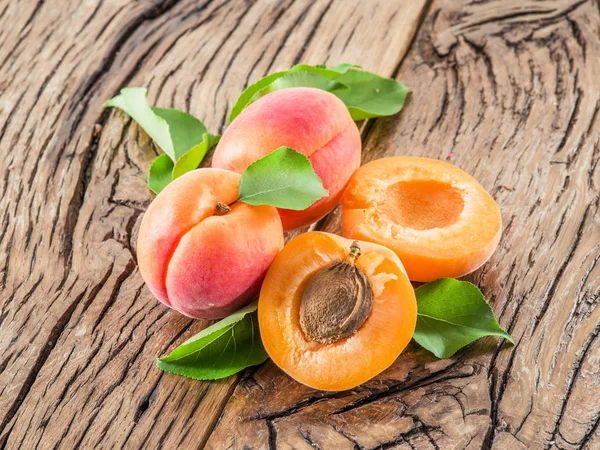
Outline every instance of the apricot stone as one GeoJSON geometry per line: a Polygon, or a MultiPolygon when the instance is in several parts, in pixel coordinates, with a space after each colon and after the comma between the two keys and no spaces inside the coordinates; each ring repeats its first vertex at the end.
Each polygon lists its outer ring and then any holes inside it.
{"type": "Polygon", "coordinates": [[[252,206],[237,201],[240,174],[220,169],[199,169],[181,176],[166,187],[151,204],[143,217],[137,245],[137,254],[140,271],[148,287],[161,302],[187,316],[194,318],[217,319],[228,315],[248,303],[260,291],[260,286],[268,268],[283,245],[283,233],[281,223],[276,208],[268,206],[252,206]]]}
{"type": "Polygon", "coordinates": [[[290,88],[274,92],[261,98],[247,107],[231,124],[224,133],[214,153],[212,166],[241,173],[253,162],[263,157],[282,146],[288,146],[306,155],[328,191],[329,195],[317,201],[306,210],[298,211],[279,209],[284,231],[290,230],[313,223],[328,213],[336,205],[343,190],[354,171],[359,167],[361,159],[361,141],[359,132],[344,103],[332,94],[323,90],[308,88],[290,88]]]}

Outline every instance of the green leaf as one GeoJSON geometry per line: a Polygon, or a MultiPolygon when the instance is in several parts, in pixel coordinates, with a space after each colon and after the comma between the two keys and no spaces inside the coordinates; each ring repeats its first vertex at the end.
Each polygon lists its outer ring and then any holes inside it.
{"type": "Polygon", "coordinates": [[[150,190],[157,194],[163,190],[172,180],[198,167],[208,150],[218,143],[220,136],[215,136],[208,133],[203,123],[192,115],[176,109],[168,109],[149,106],[146,99],[147,90],[143,88],[124,88],[119,95],[104,104],[108,107],[118,107],[130,115],[146,132],[166,154],[156,158],[149,171],[148,178],[148,185],[150,190]]]}
{"type": "Polygon", "coordinates": [[[268,357],[260,339],[257,316],[257,301],[224,319],[210,326],[186,341],[175,349],[167,356],[157,360],[157,366],[167,372],[186,376],[190,378],[201,380],[212,380],[226,377],[236,373],[247,367],[259,364],[265,361],[268,357]]]}
{"type": "Polygon", "coordinates": [[[166,109],[154,107],[151,109],[155,114],[164,119],[168,124],[176,161],[193,147],[200,143],[203,139],[203,135],[207,132],[206,128],[202,122],[193,116],[185,112],[175,109],[166,109]]]}
{"type": "Polygon", "coordinates": [[[105,107],[118,107],[132,117],[146,132],[166,154],[175,160],[175,153],[168,122],[164,118],[157,115],[148,104],[146,99],[147,89],[143,88],[122,88],[120,94],[111,99],[105,103],[105,107]]]}
{"type": "MultiPolygon", "coordinates": [[[[205,125],[199,120],[190,114],[176,109],[152,107],[148,106],[146,95],[148,91],[144,88],[124,88],[119,95],[104,104],[108,107],[118,107],[130,115],[146,132],[166,154],[170,156],[172,160],[176,161],[194,147],[200,143],[207,132],[205,125]]],[[[208,150],[218,142],[219,137],[210,135],[208,150]]]]}
{"type": "Polygon", "coordinates": [[[208,133],[204,133],[201,142],[193,147],[180,157],[175,164],[172,174],[172,180],[174,180],[182,175],[199,167],[207,152],[218,143],[220,139],[220,135],[212,135],[208,133]]]}
{"type": "Polygon", "coordinates": [[[328,67],[329,71],[334,71],[340,74],[346,73],[348,70],[352,68],[357,69],[361,69],[361,66],[346,63],[342,63],[337,65],[328,67]]]}
{"type": "Polygon", "coordinates": [[[150,169],[148,183],[150,189],[157,194],[172,181],[184,174],[193,170],[197,169],[208,151],[218,143],[220,136],[212,135],[208,133],[204,133],[201,142],[193,147],[180,157],[174,165],[172,161],[167,155],[162,155],[156,158],[150,169]]]}
{"type": "Polygon", "coordinates": [[[384,78],[372,73],[366,71],[349,69],[334,80],[348,87],[345,89],[335,89],[332,93],[339,97],[346,105],[355,121],[362,120],[367,118],[392,115],[398,113],[403,107],[409,89],[403,84],[395,80],[388,78],[384,78]]]}
{"type": "Polygon", "coordinates": [[[218,144],[219,140],[220,142],[221,135],[213,135],[209,133],[208,136],[208,150],[209,150],[218,144]]]}
{"type": "Polygon", "coordinates": [[[373,73],[362,70],[360,66],[344,63],[333,66],[299,64],[286,71],[278,72],[263,78],[247,88],[241,95],[230,113],[229,120],[231,121],[247,106],[261,97],[274,91],[290,87],[313,87],[329,91],[339,97],[346,104],[354,121],[374,117],[394,115],[402,109],[409,89],[403,84],[393,79],[381,77],[373,73]]]}
{"type": "Polygon", "coordinates": [[[174,167],[172,159],[167,154],[161,154],[153,162],[150,168],[148,176],[148,186],[150,190],[156,194],[160,193],[172,180],[172,174],[174,167]]]}
{"type": "MultiPolygon", "coordinates": [[[[308,72],[317,74],[325,77],[331,79],[335,78],[345,71],[342,65],[335,66],[329,68],[325,66],[313,66],[305,64],[299,64],[292,67],[286,74],[302,72],[308,72]]],[[[352,67],[349,64],[348,67],[352,67]]]]}
{"type": "Polygon", "coordinates": [[[197,168],[203,159],[209,148],[210,139],[208,133],[204,133],[202,140],[200,143],[193,147],[178,159],[172,171],[172,181],[184,174],[197,168]]]}
{"type": "Polygon", "coordinates": [[[446,358],[452,356],[456,351],[482,337],[493,335],[502,337],[514,344],[512,337],[500,327],[494,316],[491,308],[478,288],[471,283],[448,278],[444,278],[422,285],[415,290],[418,308],[418,313],[416,329],[413,337],[415,341],[439,358],[446,358]]]}
{"type": "Polygon", "coordinates": [[[267,76],[259,80],[245,89],[237,100],[230,113],[229,118],[229,122],[233,121],[246,106],[251,103],[253,97],[261,90],[277,79],[285,75],[288,72],[278,72],[267,76]]]}
{"type": "Polygon", "coordinates": [[[288,147],[279,147],[277,150],[251,164],[242,174],[240,182],[240,191],[239,200],[252,205],[266,205],[295,210],[302,210],[307,208],[320,198],[328,195],[328,191],[323,187],[321,180],[314,170],[310,162],[306,156],[288,147]]]}
{"type": "Polygon", "coordinates": [[[330,80],[339,75],[340,72],[321,67],[300,64],[293,67],[287,71],[279,72],[266,76],[245,89],[236,102],[229,116],[229,122],[233,121],[245,107],[267,94],[279,90],[292,87],[312,87],[330,91],[334,89],[344,89],[343,84],[330,80]]]}
{"type": "Polygon", "coordinates": [[[331,92],[335,89],[340,90],[346,89],[344,85],[336,81],[331,80],[324,76],[316,73],[306,71],[304,72],[292,72],[278,78],[255,94],[252,98],[250,103],[251,103],[268,94],[283,89],[295,87],[310,87],[320,89],[331,92]]]}

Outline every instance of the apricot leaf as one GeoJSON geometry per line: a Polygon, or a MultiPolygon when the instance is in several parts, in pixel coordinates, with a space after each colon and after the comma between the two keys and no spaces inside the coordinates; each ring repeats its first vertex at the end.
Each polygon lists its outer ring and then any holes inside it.
{"type": "Polygon", "coordinates": [[[154,141],[171,159],[175,160],[175,155],[173,143],[171,136],[169,123],[162,117],[156,114],[148,104],[146,99],[147,89],[146,88],[122,88],[120,94],[109,100],[105,104],[106,107],[118,107],[132,117],[146,132],[154,141]]]}
{"type": "Polygon", "coordinates": [[[344,66],[352,67],[352,65],[341,64],[336,66],[328,67],[324,65],[317,65],[313,66],[305,64],[299,64],[292,67],[287,73],[309,72],[321,75],[327,78],[332,79],[336,77],[341,73],[342,73],[346,70],[344,66]]]}
{"type": "Polygon", "coordinates": [[[219,137],[212,136],[205,132],[201,142],[190,149],[177,160],[172,171],[172,181],[184,174],[197,168],[203,159],[209,149],[217,143],[219,139],[219,137]]]}
{"type": "Polygon", "coordinates": [[[288,70],[271,74],[259,80],[244,90],[230,113],[229,120],[232,121],[248,105],[259,98],[271,92],[289,87],[313,87],[327,90],[340,98],[346,105],[354,121],[366,118],[393,115],[400,111],[403,107],[409,89],[403,84],[393,79],[382,77],[378,75],[364,70],[360,66],[345,63],[332,66],[318,65],[314,66],[303,64],[297,65],[288,70]]]}
{"type": "Polygon", "coordinates": [[[150,168],[148,176],[148,186],[150,190],[156,194],[160,193],[172,180],[172,174],[174,167],[172,159],[167,154],[161,154],[153,162],[150,168]]]}
{"type": "Polygon", "coordinates": [[[208,133],[203,123],[192,115],[176,109],[152,107],[148,105],[146,95],[148,91],[144,88],[123,88],[121,93],[105,103],[106,107],[118,107],[131,116],[166,154],[170,161],[162,155],[155,159],[150,169],[148,177],[148,187],[155,193],[159,193],[171,181],[184,173],[197,168],[208,150],[218,143],[219,137],[208,133]]]}
{"type": "Polygon", "coordinates": [[[192,148],[202,141],[203,135],[207,133],[206,128],[203,123],[192,115],[176,109],[166,109],[154,107],[151,109],[157,115],[165,120],[168,124],[174,151],[175,161],[176,161],[192,148]]]}
{"type": "Polygon", "coordinates": [[[328,195],[328,191],[323,186],[321,179],[315,172],[310,162],[306,156],[288,147],[279,147],[275,151],[251,164],[243,173],[241,177],[239,191],[239,200],[252,205],[269,205],[281,208],[296,210],[302,210],[307,208],[320,198],[328,195]]]}
{"type": "Polygon", "coordinates": [[[257,300],[235,313],[203,330],[173,350],[169,355],[157,360],[157,366],[164,371],[200,380],[212,380],[226,377],[236,373],[247,367],[260,364],[266,360],[268,356],[262,344],[259,333],[257,315],[257,300]]]}
{"type": "Polygon", "coordinates": [[[286,88],[295,87],[312,87],[326,90],[343,89],[343,84],[330,80],[340,75],[340,71],[328,69],[324,66],[312,66],[304,64],[299,64],[286,71],[278,72],[269,75],[259,80],[255,83],[247,87],[239,97],[231,111],[229,118],[230,122],[234,120],[244,108],[266,94],[286,88]]]}
{"type": "Polygon", "coordinates": [[[288,72],[277,72],[264,77],[245,89],[240,96],[233,107],[228,118],[229,122],[233,121],[245,107],[250,104],[254,95],[274,81],[278,78],[286,74],[288,72]]]}
{"type": "MultiPolygon", "coordinates": [[[[362,68],[363,67],[357,65],[346,63],[342,63],[337,65],[328,67],[329,70],[334,71],[340,74],[342,74],[346,72],[350,69],[357,69],[361,70],[362,68]]],[[[320,67],[319,65],[316,67],[320,67]]],[[[325,67],[327,66],[322,66],[325,67]]]]}
{"type": "Polygon", "coordinates": [[[494,316],[490,306],[479,289],[471,283],[448,278],[444,278],[422,285],[416,289],[418,312],[416,329],[413,337],[416,342],[439,358],[447,358],[463,347],[484,336],[499,336],[514,344],[512,337],[500,327],[494,316]]]}
{"type": "Polygon", "coordinates": [[[409,89],[403,84],[393,79],[387,78],[365,71],[350,68],[335,79],[348,87],[344,89],[335,88],[332,92],[345,103],[352,117],[356,121],[368,118],[393,115],[399,112],[403,106],[409,89]]]}
{"type": "MultiPolygon", "coordinates": [[[[255,94],[252,98],[251,103],[257,100],[261,97],[273,92],[287,88],[298,87],[311,87],[331,92],[335,89],[342,89],[347,88],[342,84],[317,73],[307,71],[303,72],[292,72],[278,78],[255,94]]],[[[337,75],[334,71],[333,73],[337,75]]]]}

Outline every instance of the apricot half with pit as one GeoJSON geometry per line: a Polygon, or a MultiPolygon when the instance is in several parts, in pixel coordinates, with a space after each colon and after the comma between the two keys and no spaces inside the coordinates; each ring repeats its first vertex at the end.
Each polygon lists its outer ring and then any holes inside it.
{"type": "Polygon", "coordinates": [[[370,379],[391,365],[410,341],[416,325],[417,311],[414,290],[398,257],[390,250],[377,244],[349,240],[325,232],[310,232],[299,235],[289,242],[275,259],[268,272],[261,290],[258,308],[259,323],[262,341],[271,359],[294,379],[316,389],[332,391],[350,389],[370,379]]]}
{"type": "Polygon", "coordinates": [[[343,234],[347,238],[364,240],[381,244],[393,250],[402,261],[411,280],[425,282],[447,277],[459,277],[474,271],[488,260],[499,243],[502,227],[501,213],[495,201],[473,177],[452,164],[428,158],[398,156],[375,160],[364,165],[355,172],[341,198],[342,210],[343,234]]]}
{"type": "Polygon", "coordinates": [[[237,201],[240,175],[230,171],[218,169],[198,169],[181,176],[168,185],[153,201],[143,217],[137,245],[137,256],[141,274],[153,294],[163,303],[189,317],[212,319],[222,318],[242,307],[258,294],[261,283],[269,266],[283,245],[283,234],[281,222],[276,209],[270,206],[253,206],[237,201]]]}

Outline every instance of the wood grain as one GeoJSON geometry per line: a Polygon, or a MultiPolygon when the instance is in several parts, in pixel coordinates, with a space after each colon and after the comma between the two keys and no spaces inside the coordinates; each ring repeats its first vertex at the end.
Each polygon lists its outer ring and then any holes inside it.
{"type": "Polygon", "coordinates": [[[152,103],[187,110],[202,119],[212,131],[222,130],[230,107],[246,84],[270,72],[288,67],[296,62],[323,63],[355,62],[381,74],[394,75],[417,29],[427,2],[375,1],[365,5],[358,0],[294,1],[174,0],[159,2],[130,2],[123,0],[88,2],[31,1],[13,2],[6,0],[0,3],[0,31],[0,189],[1,226],[0,231],[0,422],[0,448],[199,448],[204,444],[240,377],[207,384],[164,374],[154,366],[154,359],[207,324],[189,321],[159,305],[144,286],[135,263],[135,238],[140,219],[151,198],[145,184],[146,170],[156,153],[148,138],[125,114],[102,109],[102,103],[124,86],[148,86],[152,103]]]}
{"type": "MultiPolygon", "coordinates": [[[[597,75],[600,71],[600,5],[593,1],[535,1],[507,0],[465,2],[440,0],[431,5],[428,15],[397,76],[414,89],[406,109],[397,117],[377,121],[367,135],[364,161],[392,154],[411,154],[448,160],[474,175],[493,194],[503,212],[504,236],[492,260],[469,278],[483,289],[500,321],[515,337],[515,347],[493,337],[480,340],[448,360],[439,361],[413,346],[379,377],[352,391],[324,394],[297,384],[270,363],[245,376],[236,388],[206,448],[333,449],[600,449],[600,307],[600,168],[600,94],[597,88],[597,75]]],[[[339,210],[321,224],[327,231],[339,231],[339,210]]]]}

